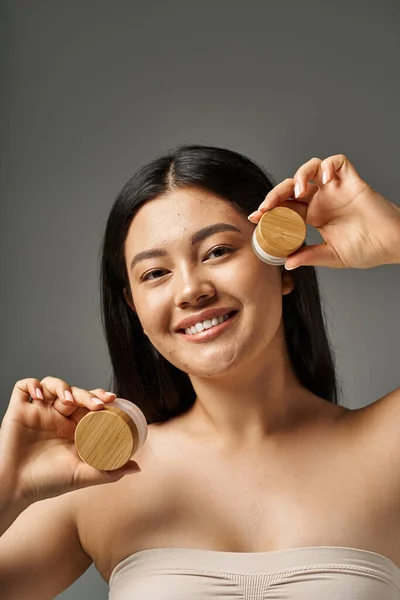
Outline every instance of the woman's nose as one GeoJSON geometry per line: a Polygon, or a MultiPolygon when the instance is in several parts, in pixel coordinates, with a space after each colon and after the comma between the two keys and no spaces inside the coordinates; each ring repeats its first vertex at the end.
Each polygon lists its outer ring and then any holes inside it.
{"type": "Polygon", "coordinates": [[[198,305],[212,298],[216,295],[216,291],[211,281],[198,275],[193,272],[189,272],[184,276],[180,277],[176,287],[175,300],[176,305],[182,308],[191,305],[198,305]]]}

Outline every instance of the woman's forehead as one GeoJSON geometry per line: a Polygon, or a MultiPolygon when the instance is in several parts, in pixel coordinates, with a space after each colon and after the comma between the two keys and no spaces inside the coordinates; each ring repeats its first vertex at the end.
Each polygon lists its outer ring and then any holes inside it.
{"type": "Polygon", "coordinates": [[[133,219],[127,235],[125,246],[125,258],[129,262],[137,253],[153,249],[179,247],[190,244],[196,232],[213,225],[223,223],[232,225],[242,232],[249,229],[249,235],[254,226],[228,202],[206,191],[195,189],[182,189],[173,191],[158,198],[148,202],[140,208],[133,219]]]}
{"type": "Polygon", "coordinates": [[[228,202],[209,192],[197,189],[188,189],[174,190],[143,205],[138,211],[132,221],[130,229],[134,236],[153,234],[168,229],[189,231],[197,229],[202,226],[210,224],[222,218],[232,221],[242,220],[243,216],[228,202]]]}

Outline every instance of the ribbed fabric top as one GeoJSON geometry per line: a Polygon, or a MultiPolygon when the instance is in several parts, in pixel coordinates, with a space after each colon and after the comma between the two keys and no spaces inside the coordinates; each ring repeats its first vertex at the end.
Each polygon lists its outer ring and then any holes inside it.
{"type": "Polygon", "coordinates": [[[178,548],[157,548],[138,551],[121,561],[113,570],[110,578],[109,600],[215,600],[220,598],[226,600],[400,600],[400,570],[389,558],[373,552],[354,548],[333,546],[316,546],[281,550],[277,551],[248,553],[178,548]]]}

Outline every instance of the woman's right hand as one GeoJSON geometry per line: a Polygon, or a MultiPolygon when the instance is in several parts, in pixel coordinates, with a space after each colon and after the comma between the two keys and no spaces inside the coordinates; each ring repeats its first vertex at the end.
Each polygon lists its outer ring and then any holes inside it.
{"type": "Polygon", "coordinates": [[[101,409],[105,404],[114,402],[116,396],[101,389],[88,391],[77,387],[71,387],[63,380],[53,377],[47,377],[40,381],[34,378],[29,378],[18,381],[14,387],[7,411],[1,423],[0,436],[0,488],[5,489],[9,498],[21,501],[35,502],[85,487],[119,481],[124,475],[140,470],[135,461],[129,461],[124,467],[110,472],[98,470],[82,461],[77,452],[74,441],[74,435],[77,423],[89,412],[101,409]],[[72,401],[68,401],[64,395],[66,391],[72,395],[72,401]],[[95,398],[102,400],[103,404],[96,404],[95,398]]]}

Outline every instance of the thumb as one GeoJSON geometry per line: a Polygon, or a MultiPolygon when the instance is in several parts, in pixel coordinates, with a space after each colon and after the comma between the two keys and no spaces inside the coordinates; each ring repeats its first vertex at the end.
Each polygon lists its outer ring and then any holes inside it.
{"type": "Polygon", "coordinates": [[[107,478],[111,481],[119,480],[121,478],[125,475],[139,472],[141,471],[140,467],[137,462],[133,461],[134,460],[129,460],[125,465],[119,468],[112,471],[103,472],[106,478],[107,478]]]}
{"type": "Polygon", "coordinates": [[[102,470],[97,469],[93,467],[89,467],[90,471],[90,477],[86,477],[86,485],[82,487],[87,487],[93,485],[99,485],[107,483],[111,483],[115,482],[119,480],[126,475],[136,473],[141,471],[140,467],[135,461],[129,460],[125,465],[117,469],[108,471],[102,470]]]}
{"type": "Polygon", "coordinates": [[[325,244],[315,244],[302,248],[290,255],[285,264],[285,270],[292,270],[301,266],[321,266],[333,268],[339,268],[342,266],[338,259],[338,255],[332,247],[325,244]]]}

